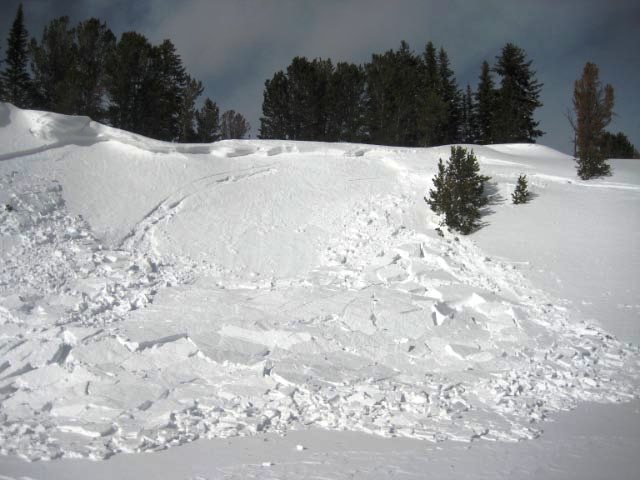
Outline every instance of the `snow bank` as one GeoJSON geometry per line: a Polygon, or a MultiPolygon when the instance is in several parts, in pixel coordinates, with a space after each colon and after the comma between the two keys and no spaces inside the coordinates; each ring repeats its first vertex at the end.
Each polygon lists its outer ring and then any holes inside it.
{"type": "MultiPolygon", "coordinates": [[[[157,450],[196,439],[304,429],[311,426],[431,440],[517,440],[540,435],[540,422],[552,411],[572,408],[580,401],[623,401],[638,396],[638,347],[616,339],[536,280],[528,266],[534,257],[505,258],[506,247],[491,255],[477,244],[494,242],[500,217],[517,212],[506,200],[520,172],[530,176],[535,193],[559,209],[564,191],[580,196],[612,193],[637,202],[640,189],[632,174],[586,184],[575,181],[571,159],[544,146],[531,145],[474,146],[483,170],[494,178],[488,227],[469,238],[435,232],[438,220],[422,202],[440,157],[448,157],[448,148],[406,149],[360,145],[273,141],[229,141],[206,145],[178,145],[154,141],[99,125],[88,119],[21,110],[0,103],[0,202],[12,204],[13,212],[0,212],[0,452],[32,459],[80,456],[99,459],[118,453],[157,450]]],[[[546,232],[522,221],[522,236],[535,244],[546,232]]],[[[517,210],[519,218],[527,219],[539,198],[517,210]]],[[[580,218],[582,231],[589,230],[589,218],[580,218]]]]}

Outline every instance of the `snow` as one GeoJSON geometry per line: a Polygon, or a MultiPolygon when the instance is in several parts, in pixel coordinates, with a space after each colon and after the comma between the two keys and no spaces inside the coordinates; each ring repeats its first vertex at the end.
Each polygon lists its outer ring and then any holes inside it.
{"type": "MultiPolygon", "coordinates": [[[[422,200],[436,171],[438,158],[448,158],[450,148],[410,149],[365,145],[246,140],[192,146],[159,142],[100,125],[85,118],[22,110],[0,103],[0,204],[10,203],[15,210],[0,212],[0,454],[32,460],[105,459],[121,453],[152,452],[198,440],[301,434],[286,448],[289,455],[315,455],[321,448],[311,447],[314,429],[365,434],[428,445],[451,441],[541,442],[548,417],[589,402],[620,403],[639,398],[640,233],[640,162],[613,161],[613,177],[587,182],[577,180],[572,158],[540,145],[473,146],[483,173],[493,177],[484,228],[467,237],[435,230],[439,222],[422,200]],[[528,177],[534,200],[524,205],[511,205],[509,196],[522,172],[528,177]]],[[[255,465],[276,475],[286,457],[254,459],[255,465]]]]}

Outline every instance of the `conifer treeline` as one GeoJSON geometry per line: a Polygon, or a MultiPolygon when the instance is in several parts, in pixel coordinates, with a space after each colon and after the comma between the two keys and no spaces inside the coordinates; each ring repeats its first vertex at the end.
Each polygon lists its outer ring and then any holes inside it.
{"type": "Polygon", "coordinates": [[[23,8],[20,4],[8,37],[3,68],[0,72],[0,99],[22,108],[42,109],[59,113],[89,116],[93,119],[113,126],[161,140],[188,142],[209,142],[224,138],[243,138],[250,128],[243,116],[233,110],[220,114],[218,106],[208,97],[200,109],[196,109],[196,104],[203,91],[202,83],[188,74],[171,40],[165,40],[158,45],[152,45],[145,36],[135,32],[124,32],[118,40],[104,22],[93,17],[72,27],[67,16],[54,19],[45,27],[40,39],[29,38],[24,22],[23,8]]]}
{"type": "Polygon", "coordinates": [[[333,64],[330,59],[310,59],[295,57],[286,70],[277,72],[265,85],[260,137],[299,140],[361,142],[405,146],[428,146],[458,143],[484,143],[533,142],[543,134],[534,118],[535,109],[542,105],[539,99],[541,87],[523,50],[512,44],[505,44],[492,70],[484,61],[475,93],[468,84],[464,91],[459,88],[446,51],[428,42],[422,55],[415,54],[404,40],[398,49],[372,55],[371,61],[363,66],[346,63],[333,64]],[[493,74],[497,74],[499,82],[495,84],[493,74]]]}

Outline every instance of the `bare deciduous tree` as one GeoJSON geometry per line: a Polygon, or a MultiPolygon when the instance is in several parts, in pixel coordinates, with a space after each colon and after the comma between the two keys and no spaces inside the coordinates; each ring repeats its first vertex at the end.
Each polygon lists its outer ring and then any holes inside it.
{"type": "Polygon", "coordinates": [[[228,110],[223,113],[221,119],[221,135],[222,139],[241,139],[246,136],[250,129],[250,124],[241,114],[236,112],[233,110],[228,110]]]}

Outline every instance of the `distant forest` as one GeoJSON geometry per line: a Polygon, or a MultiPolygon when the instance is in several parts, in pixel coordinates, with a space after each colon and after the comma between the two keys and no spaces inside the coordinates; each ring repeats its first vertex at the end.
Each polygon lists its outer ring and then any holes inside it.
{"type": "Polygon", "coordinates": [[[513,44],[505,45],[492,70],[487,61],[482,64],[477,90],[459,88],[446,51],[428,42],[422,55],[415,54],[405,41],[398,49],[372,55],[371,61],[363,66],[346,63],[332,64],[331,60],[295,58],[285,72],[279,71],[265,85],[263,111],[260,128],[260,138],[281,138],[329,141],[363,142],[387,145],[410,146],[428,146],[459,143],[533,142],[543,134],[534,118],[535,109],[542,105],[539,98],[542,85],[537,80],[524,51],[513,44]],[[495,84],[491,73],[496,73],[500,78],[499,85],[495,84]]]}
{"type": "Polygon", "coordinates": [[[160,140],[183,142],[210,142],[225,138],[243,138],[251,127],[242,115],[232,110],[221,113],[213,100],[206,98],[199,109],[195,107],[203,91],[203,84],[189,75],[172,42],[166,39],[158,45],[152,45],[145,36],[135,32],[124,32],[118,40],[104,22],[93,17],[72,27],[67,16],[54,19],[45,27],[39,40],[29,36],[24,24],[23,8],[20,4],[8,37],[5,57],[0,74],[0,98],[22,108],[40,109],[64,114],[85,115],[103,123],[160,140]]]}
{"type": "MultiPolygon", "coordinates": [[[[544,134],[534,116],[536,109],[542,106],[540,99],[542,87],[524,50],[508,42],[496,56],[494,65],[482,61],[476,87],[460,88],[445,49],[428,42],[421,54],[415,53],[404,40],[398,49],[372,55],[370,62],[360,65],[323,59],[294,58],[285,71],[277,71],[265,84],[258,138],[363,143],[418,147],[460,143],[481,144],[532,142],[544,134]]],[[[46,110],[64,114],[85,115],[103,123],[160,140],[179,142],[211,142],[222,139],[246,137],[251,127],[243,115],[233,110],[221,113],[216,102],[209,98],[202,99],[203,83],[189,75],[172,42],[168,39],[153,46],[146,37],[136,32],[124,32],[118,40],[104,22],[94,17],[72,26],[68,17],[57,17],[45,26],[39,39],[30,38],[25,26],[23,8],[20,4],[7,39],[4,60],[0,64],[0,99],[20,107],[46,110]]],[[[605,132],[601,144],[611,157],[624,158],[639,154],[624,135],[605,132]]]]}

